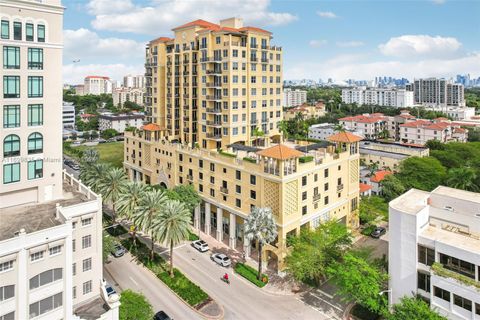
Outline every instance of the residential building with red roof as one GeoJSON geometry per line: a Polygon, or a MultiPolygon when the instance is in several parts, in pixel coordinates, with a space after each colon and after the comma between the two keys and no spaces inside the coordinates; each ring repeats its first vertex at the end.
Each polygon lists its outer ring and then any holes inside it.
{"type": "Polygon", "coordinates": [[[468,130],[461,128],[460,124],[446,120],[430,120],[421,119],[414,121],[405,123],[400,125],[400,141],[404,143],[421,145],[425,145],[428,140],[436,140],[444,143],[452,141],[462,142],[466,142],[468,137],[468,130]]]}
{"type": "Polygon", "coordinates": [[[357,132],[367,139],[376,139],[380,137],[383,132],[388,131],[388,124],[389,118],[380,113],[374,114],[365,114],[353,116],[346,117],[338,119],[339,123],[347,129],[352,130],[357,132]]]}

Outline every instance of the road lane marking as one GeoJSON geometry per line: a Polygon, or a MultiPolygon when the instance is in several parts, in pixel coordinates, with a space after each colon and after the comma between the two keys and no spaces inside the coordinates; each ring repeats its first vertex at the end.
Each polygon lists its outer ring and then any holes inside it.
{"type": "MultiPolygon", "coordinates": [[[[166,249],[162,251],[157,254],[161,255],[165,253],[170,251],[170,249],[166,249]]],[[[178,249],[186,245],[186,243],[183,244],[173,248],[175,249],[173,250],[178,249]]]]}
{"type": "Polygon", "coordinates": [[[130,275],[129,278],[136,286],[140,286],[139,285],[130,275]]]}
{"type": "Polygon", "coordinates": [[[337,306],[335,306],[335,305],[320,297],[311,292],[307,292],[311,295],[319,300],[321,300],[321,301],[326,303],[332,307],[342,312],[343,312],[343,310],[337,306]]]}

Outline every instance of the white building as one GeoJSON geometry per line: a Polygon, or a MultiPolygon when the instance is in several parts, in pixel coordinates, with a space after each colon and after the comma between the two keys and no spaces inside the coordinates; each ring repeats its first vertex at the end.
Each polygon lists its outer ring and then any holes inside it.
{"type": "Polygon", "coordinates": [[[480,194],[441,186],[430,192],[412,189],[389,203],[389,269],[392,303],[398,303],[402,297],[418,294],[429,300],[432,307],[450,319],[480,319],[480,200],[480,194]]]}
{"type": "Polygon", "coordinates": [[[453,83],[445,79],[433,78],[429,78],[425,79],[415,79],[413,83],[407,85],[406,88],[414,93],[414,103],[426,106],[433,107],[458,106],[465,106],[464,89],[463,85],[453,83]]]}
{"type": "Polygon", "coordinates": [[[423,145],[430,140],[436,140],[444,143],[453,141],[460,142],[467,142],[468,134],[468,130],[460,127],[461,125],[454,122],[439,120],[432,120],[419,119],[414,121],[409,122],[399,125],[399,139],[404,143],[423,145]]]}
{"type": "Polygon", "coordinates": [[[90,94],[94,95],[107,94],[112,93],[112,83],[108,77],[100,76],[87,76],[84,80],[84,93],[85,95],[90,94]]]}
{"type": "Polygon", "coordinates": [[[123,87],[128,88],[144,88],[145,86],[145,79],[144,75],[138,75],[136,76],[128,75],[123,77],[123,87]]]}
{"type": "Polygon", "coordinates": [[[3,80],[0,84],[3,125],[0,129],[1,152],[0,159],[0,320],[99,319],[118,320],[118,295],[106,300],[102,271],[102,210],[101,199],[72,177],[62,171],[62,80],[63,16],[64,8],[59,0],[25,1],[1,0],[0,7],[2,41],[0,45],[3,55],[3,80]],[[84,310],[96,311],[89,315],[84,310]]]}
{"type": "Polygon", "coordinates": [[[470,120],[475,117],[475,108],[473,107],[462,107],[448,106],[447,106],[439,108],[437,107],[427,107],[424,109],[435,111],[440,111],[442,112],[454,120],[470,120]]]}
{"type": "MultiPolygon", "coordinates": [[[[322,123],[320,124],[316,124],[309,127],[308,136],[308,138],[316,139],[321,140],[327,140],[328,137],[333,135],[339,132],[338,130],[335,130],[336,125],[331,123],[322,123]]],[[[358,132],[354,130],[345,130],[359,136],[360,136],[364,137],[358,132]]]]}
{"type": "Polygon", "coordinates": [[[412,92],[401,89],[376,88],[358,87],[357,88],[345,89],[342,90],[342,102],[350,104],[355,103],[359,105],[375,105],[396,107],[399,108],[413,106],[414,104],[412,92]]]}
{"type": "Polygon", "coordinates": [[[63,102],[62,111],[63,127],[66,128],[71,128],[71,129],[75,128],[75,106],[71,103],[67,102],[63,102]]]}
{"type": "Polygon", "coordinates": [[[120,133],[124,132],[126,128],[131,127],[139,128],[143,126],[145,117],[143,113],[122,114],[114,115],[116,114],[105,113],[98,116],[99,122],[99,130],[102,131],[109,129],[114,129],[120,133]]]}
{"type": "Polygon", "coordinates": [[[289,89],[291,88],[288,88],[284,89],[284,106],[287,107],[293,107],[301,105],[307,102],[307,91],[297,89],[293,90],[289,89]]]}
{"type": "Polygon", "coordinates": [[[113,99],[113,105],[116,106],[123,107],[123,106],[126,101],[130,101],[135,103],[140,106],[144,105],[143,101],[144,93],[144,89],[138,88],[127,87],[123,87],[114,90],[112,95],[113,99]]]}

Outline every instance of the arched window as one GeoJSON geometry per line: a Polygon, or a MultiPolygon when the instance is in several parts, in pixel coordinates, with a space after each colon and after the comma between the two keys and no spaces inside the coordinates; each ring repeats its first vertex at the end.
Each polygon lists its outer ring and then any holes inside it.
{"type": "Polygon", "coordinates": [[[63,278],[63,269],[61,268],[54,268],[56,269],[51,269],[43,272],[35,276],[30,279],[30,290],[34,289],[52,282],[59,280],[63,278]]]}
{"type": "Polygon", "coordinates": [[[4,157],[20,156],[20,140],[19,136],[15,135],[9,135],[5,137],[3,145],[4,155],[4,157]]]}
{"type": "Polygon", "coordinates": [[[32,154],[41,153],[43,152],[43,136],[39,133],[32,133],[28,138],[28,154],[32,154]]]}

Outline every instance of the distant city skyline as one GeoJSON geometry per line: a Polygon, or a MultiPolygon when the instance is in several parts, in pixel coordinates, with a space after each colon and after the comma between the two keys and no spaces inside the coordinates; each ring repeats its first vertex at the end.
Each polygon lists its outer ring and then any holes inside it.
{"type": "Polygon", "coordinates": [[[179,1],[119,0],[114,2],[103,0],[63,0],[63,5],[67,7],[65,15],[65,26],[64,81],[68,83],[80,83],[87,74],[99,74],[120,80],[124,74],[140,74],[144,72],[144,55],[146,42],[158,36],[172,36],[171,29],[185,22],[200,18],[213,21],[234,16],[243,17],[245,24],[261,27],[273,32],[274,43],[284,47],[284,79],[351,79],[367,79],[379,74],[387,74],[397,78],[442,77],[449,78],[468,73],[475,78],[480,76],[480,45],[477,40],[480,36],[480,29],[475,26],[476,14],[480,9],[480,1],[303,1],[299,1],[233,0],[228,2],[200,0],[195,2],[179,1]]]}

